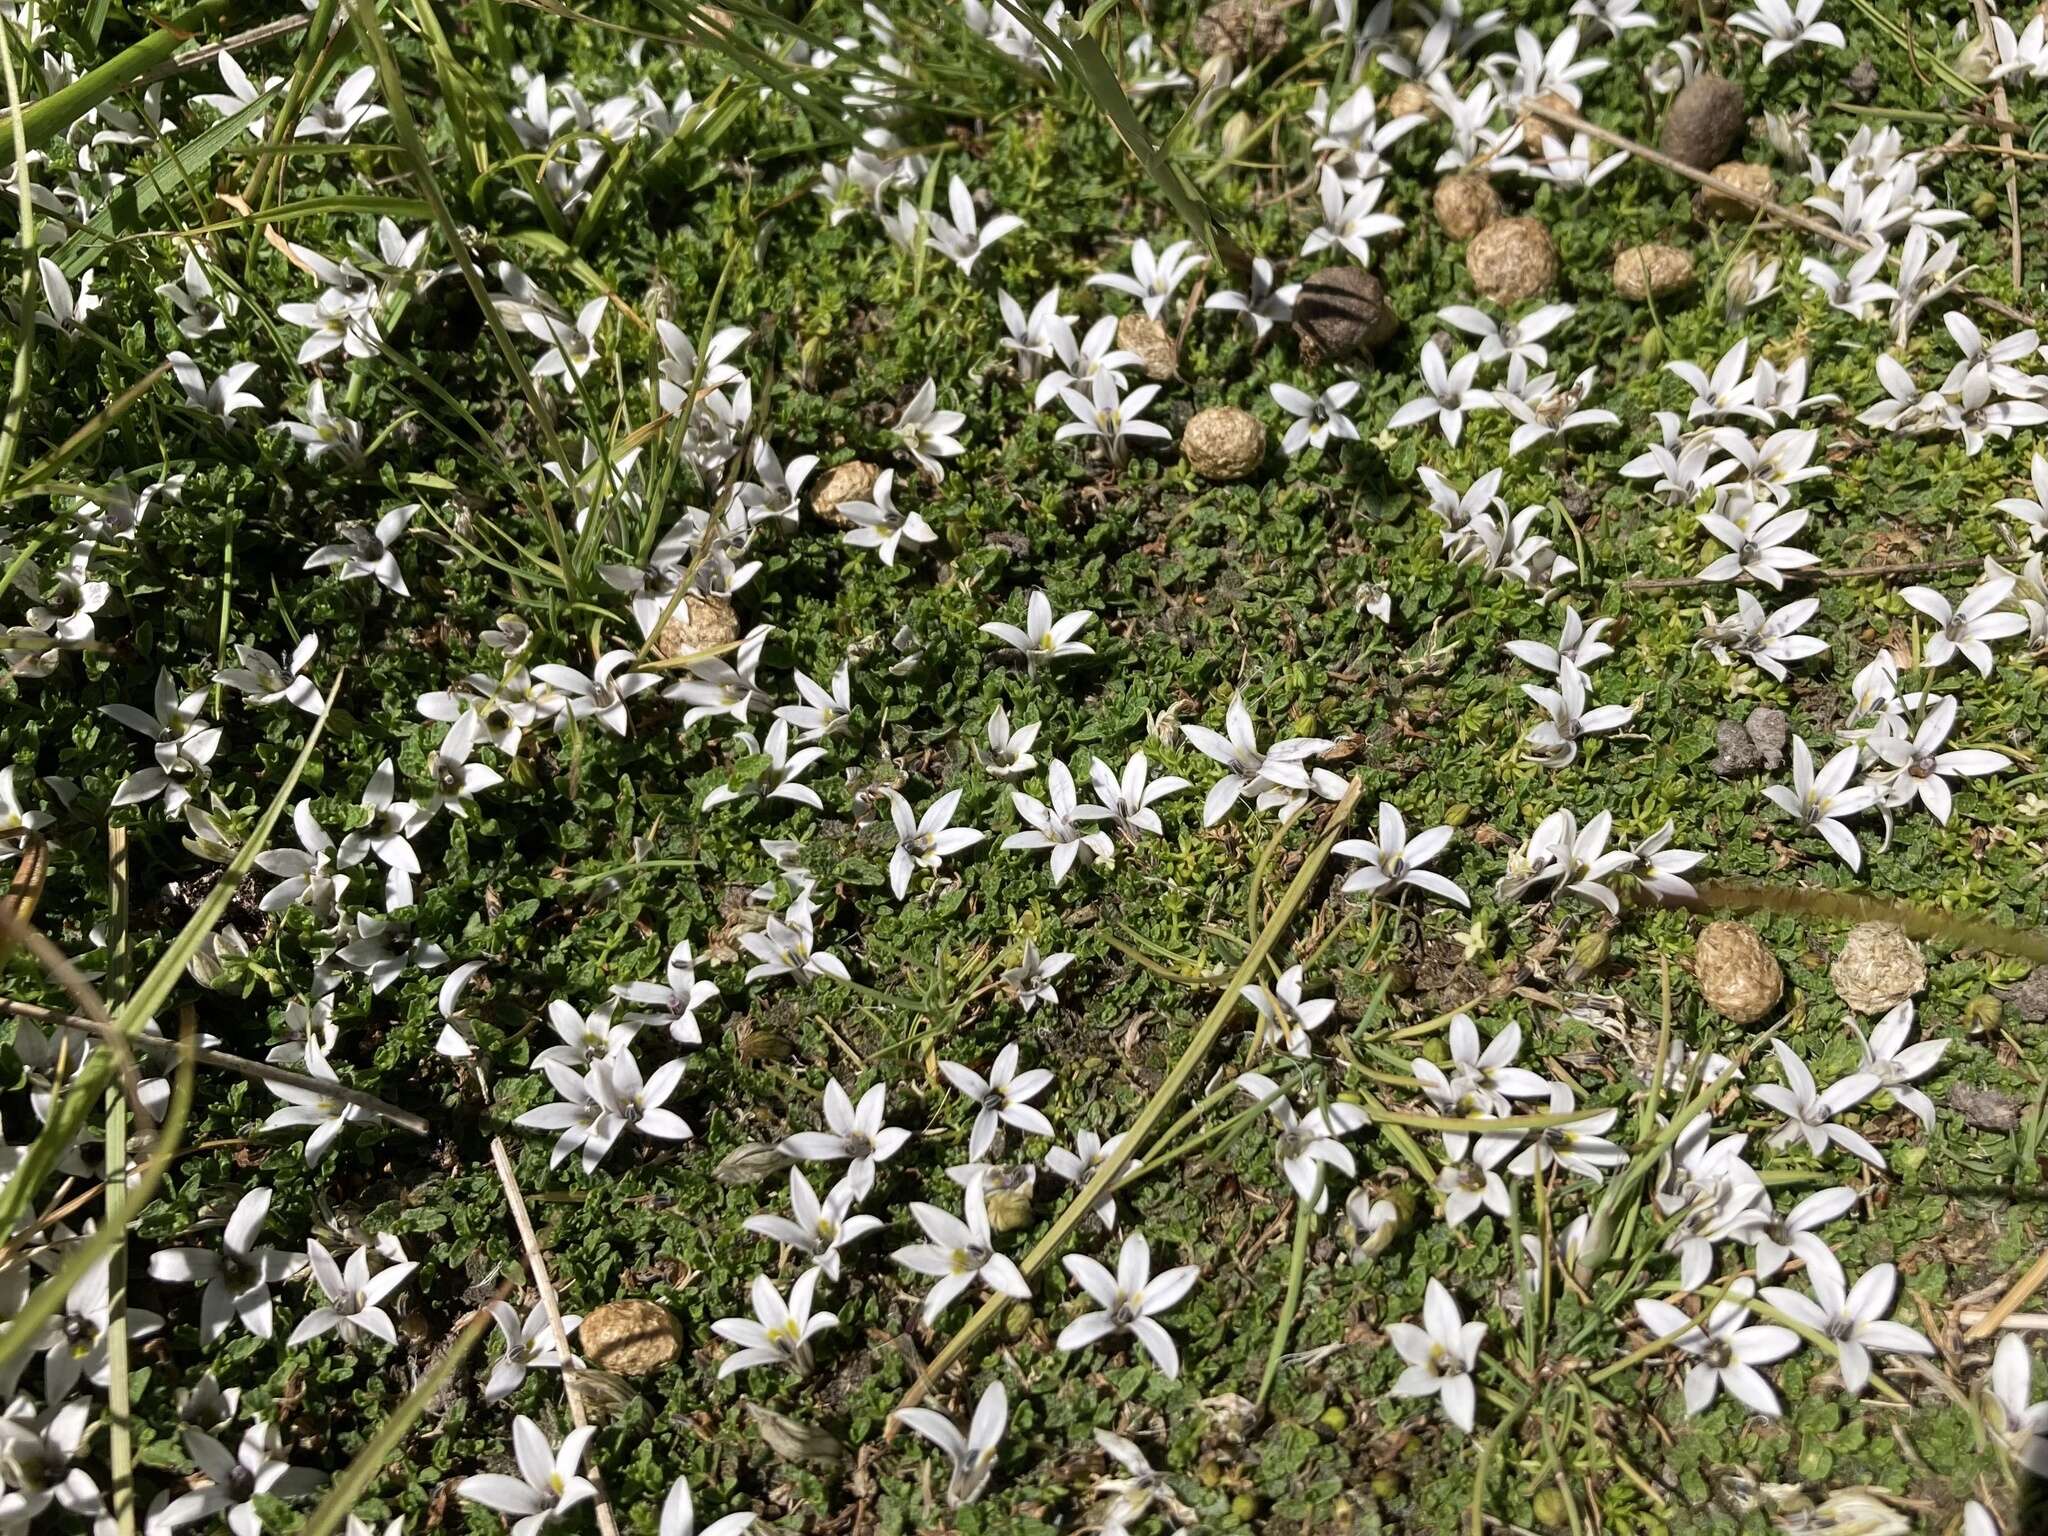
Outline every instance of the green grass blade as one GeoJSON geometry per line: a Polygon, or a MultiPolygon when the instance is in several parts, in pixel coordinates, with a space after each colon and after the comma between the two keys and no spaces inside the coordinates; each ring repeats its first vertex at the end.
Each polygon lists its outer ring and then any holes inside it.
{"type": "Polygon", "coordinates": [[[435,75],[457,153],[468,169],[462,182],[479,181],[489,173],[490,159],[480,126],[472,118],[482,119],[497,112],[495,106],[477,87],[475,80],[457,61],[450,41],[431,0],[413,0],[412,10],[435,75]]]}
{"type": "MultiPolygon", "coordinates": [[[[18,483],[0,495],[0,504],[49,493],[48,481],[67,463],[95,441],[117,422],[169,372],[169,363],[161,363],[124,390],[44,457],[24,470],[18,483]]],[[[10,571],[0,583],[0,590],[11,580],[10,571]]]]}
{"type": "Polygon", "coordinates": [[[333,1536],[399,1447],[404,1438],[491,1327],[491,1313],[480,1309],[466,1322],[445,1351],[402,1402],[379,1425],[375,1433],[334,1482],[323,1499],[300,1528],[300,1536],[333,1536]]]}
{"type": "Polygon", "coordinates": [[[234,8],[234,0],[207,0],[160,25],[146,37],[47,97],[10,110],[11,129],[17,126],[32,148],[40,149],[95,108],[138,83],[234,8]]]}
{"type": "MultiPolygon", "coordinates": [[[[263,148],[276,149],[285,142],[316,83],[316,79],[335,42],[335,16],[338,0],[318,0],[307,32],[300,45],[278,114],[263,137],[263,148]]],[[[243,203],[260,212],[275,199],[282,185],[287,163],[281,159],[259,158],[251,170],[243,191],[243,203]]],[[[245,283],[253,276],[258,247],[252,242],[244,252],[243,276],[245,283]]]]}
{"type": "Polygon", "coordinates": [[[421,222],[431,217],[427,203],[415,198],[348,195],[308,197],[275,207],[179,227],[141,230],[115,237],[109,244],[125,244],[173,238],[186,239],[226,232],[248,231],[310,219],[340,215],[376,218],[385,215],[402,222],[421,222]]]}
{"type": "Polygon", "coordinates": [[[150,165],[118,189],[108,203],[69,236],[52,259],[73,282],[94,263],[117,235],[141,230],[143,218],[181,188],[188,189],[203,178],[212,161],[246,132],[248,124],[263,111],[275,92],[264,92],[236,113],[204,129],[183,145],[168,143],[150,165]]]}
{"type": "Polygon", "coordinates": [[[1250,272],[1252,257],[1149,133],[1111,64],[1093,37],[1083,34],[1063,38],[1017,0],[999,0],[1041,45],[1065,65],[1101,114],[1108,121],[1172,208],[1221,265],[1240,277],[1250,272]]]}
{"type": "MultiPolygon", "coordinates": [[[[110,1316],[107,1337],[109,1370],[107,1427],[111,1501],[118,1536],[134,1536],[136,1528],[133,1470],[134,1428],[127,1319],[129,1278],[127,1236],[134,1194],[125,1176],[130,1135],[127,1100],[120,1084],[107,1092],[103,1148],[106,1168],[121,1175],[106,1178],[104,1225],[121,1235],[109,1261],[110,1316]]],[[[129,930],[130,876],[126,827],[108,828],[108,894],[106,995],[118,1002],[127,991],[132,954],[129,930]]],[[[181,1052],[180,1071],[188,1086],[196,1065],[188,1042],[181,1052]]],[[[184,1116],[179,1116],[181,1139],[184,1116]]]]}
{"type": "MultiPolygon", "coordinates": [[[[555,428],[553,411],[543,398],[494,305],[442,193],[405,94],[396,59],[378,23],[374,0],[348,0],[351,21],[377,71],[394,132],[412,163],[413,177],[494,341],[523,393],[555,461],[571,472],[579,459],[568,452],[555,428]]],[[[543,478],[541,507],[560,566],[570,568],[567,544],[543,478]]]]}
{"type": "Polygon", "coordinates": [[[191,958],[224,915],[258,856],[263,852],[323,734],[345,673],[337,670],[320,715],[315,718],[307,738],[268,807],[213,889],[117,1014],[115,1024],[130,1036],[163,1007],[191,958]]]}
{"type": "Polygon", "coordinates": [[[12,28],[0,23],[0,70],[8,103],[13,172],[18,200],[20,272],[16,290],[17,321],[15,363],[0,428],[0,495],[6,491],[20,443],[21,425],[31,387],[34,325],[37,308],[37,280],[35,214],[31,193],[29,146],[19,104],[19,89],[11,43],[12,28]]]}
{"type": "MultiPolygon", "coordinates": [[[[48,1320],[56,1314],[77,1282],[126,1238],[126,1223],[106,1220],[72,1250],[58,1270],[37,1289],[0,1334],[0,1367],[34,1345],[48,1320]]],[[[125,1192],[129,1210],[145,1209],[180,1147],[192,1095],[195,1067],[188,1050],[184,1053],[174,1082],[172,1099],[159,1132],[157,1147],[134,1186],[125,1192]]],[[[121,1181],[125,1157],[107,1171],[110,1181],[121,1181]]],[[[74,1092],[71,1096],[94,1108],[98,1098],[74,1092]]],[[[103,1048],[96,1059],[110,1060],[112,1053],[103,1048]]]]}

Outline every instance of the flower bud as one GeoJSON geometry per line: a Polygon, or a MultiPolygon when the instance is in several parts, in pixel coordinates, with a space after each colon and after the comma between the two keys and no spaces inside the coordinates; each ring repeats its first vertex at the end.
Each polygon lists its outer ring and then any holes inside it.
{"type": "Polygon", "coordinates": [[[1353,1258],[1360,1261],[1383,1254],[1412,1223],[1415,1210],[1415,1194],[1405,1185],[1401,1185],[1376,1197],[1366,1185],[1355,1188],[1346,1203],[1344,1215],[1345,1233],[1355,1245],[1353,1258]]]}
{"type": "Polygon", "coordinates": [[[1612,1252],[1614,1237],[1613,1215],[1604,1204],[1593,1213],[1579,1250],[1573,1272],[1574,1278],[1582,1288],[1590,1286],[1594,1278],[1605,1266],[1612,1252]]]}
{"type": "Polygon", "coordinates": [[[1843,1536],[1909,1536],[1915,1527],[1904,1515],[1862,1489],[1846,1489],[1831,1494],[1812,1511],[1809,1528],[1839,1533],[1843,1536]]]}
{"type": "Polygon", "coordinates": [[[1788,166],[1804,170],[1810,148],[1810,137],[1807,126],[1807,113],[1800,111],[1787,113],[1771,110],[1764,113],[1765,134],[1776,156],[1788,166]]]}
{"type": "Polygon", "coordinates": [[[1970,40],[1956,56],[1953,66],[1955,72],[1974,85],[1982,85],[1988,81],[1999,60],[1995,45],[1984,33],[1973,33],[1970,40]]]}
{"type": "Polygon", "coordinates": [[[831,1464],[845,1460],[845,1447],[827,1431],[747,1401],[742,1405],[760,1433],[763,1441],[774,1454],[783,1460],[831,1464]]]}
{"type": "Polygon", "coordinates": [[[1755,252],[1746,252],[1727,267],[1724,280],[1725,312],[1731,325],[1760,298],[1759,281],[1764,264],[1755,252]]]}
{"type": "Polygon", "coordinates": [[[1227,51],[1210,55],[1197,76],[1196,97],[1191,109],[1192,120],[1198,125],[1206,122],[1229,93],[1229,84],[1235,63],[1235,56],[1227,51]]]}
{"type": "Polygon", "coordinates": [[[1968,1034],[1975,1035],[1986,1033],[1998,1027],[2002,1017],[2002,1004],[1996,996],[1986,993],[1973,997],[1964,1010],[1964,1021],[1968,1034]]]}
{"type": "Polygon", "coordinates": [[[603,1423],[616,1417],[638,1400],[639,1394],[625,1378],[615,1373],[592,1367],[587,1367],[577,1372],[576,1378],[585,1408],[592,1420],[603,1423]]]}
{"type": "Polygon", "coordinates": [[[760,1142],[747,1142],[733,1149],[718,1165],[713,1176],[719,1183],[734,1187],[756,1184],[787,1169],[792,1161],[776,1145],[760,1142]]]}
{"type": "Polygon", "coordinates": [[[1611,940],[1610,931],[1604,927],[1587,932],[1574,946],[1564,978],[1566,985],[1573,985],[1598,972],[1609,958],[1611,940]]]}
{"type": "Polygon", "coordinates": [[[776,1031],[760,1027],[743,1018],[737,1029],[737,1049],[741,1058],[749,1062],[786,1060],[794,1054],[794,1045],[787,1037],[776,1031]]]}
{"type": "Polygon", "coordinates": [[[1251,137],[1253,125],[1251,118],[1245,111],[1239,110],[1226,121],[1221,132],[1221,146],[1224,159],[1235,159],[1251,137]]]}
{"type": "Polygon", "coordinates": [[[1035,1185],[1035,1168],[1024,1166],[992,1169],[986,1173],[983,1187],[991,1229],[997,1232],[1008,1232],[1030,1223],[1035,1185]]]}

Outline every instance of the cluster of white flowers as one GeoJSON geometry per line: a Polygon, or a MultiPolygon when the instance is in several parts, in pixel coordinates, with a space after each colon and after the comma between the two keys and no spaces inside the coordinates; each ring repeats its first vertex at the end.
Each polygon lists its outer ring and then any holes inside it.
{"type": "MultiPolygon", "coordinates": [[[[721,1378],[767,1365],[805,1375],[814,1365],[813,1343],[838,1324],[838,1315],[817,1307],[818,1288],[845,1282],[844,1248],[884,1227],[883,1219],[856,1211],[875,1193],[880,1170],[912,1140],[912,1132],[884,1124],[888,1086],[877,1081],[854,1102],[835,1079],[823,1096],[824,1130],[793,1133],[777,1149],[791,1161],[845,1163],[846,1171],[821,1202],[801,1169],[790,1169],[790,1214],[764,1213],[748,1219],[746,1229],[802,1258],[808,1265],[785,1295],[764,1273],[751,1282],[752,1315],[718,1320],[712,1330],[737,1347],[719,1366],[721,1378]]],[[[1050,1139],[1055,1127],[1032,1103],[1054,1080],[1047,1069],[1020,1070],[1018,1047],[1012,1043],[1000,1051],[986,1076],[954,1061],[940,1063],[945,1078],[974,1112],[966,1146],[970,1161],[949,1171],[962,1190],[962,1215],[919,1200],[907,1206],[924,1239],[895,1250],[894,1263],[933,1282],[924,1300],[922,1319],[929,1327],[957,1300],[976,1289],[1029,1300],[1032,1286],[1014,1260],[1001,1253],[989,1203],[991,1189],[1028,1194],[1034,1181],[1032,1165],[1000,1166],[988,1162],[1007,1133],[1050,1139]]],[[[1153,1274],[1149,1245],[1141,1233],[1126,1233],[1115,1274],[1087,1255],[1069,1254],[1063,1262],[1074,1284],[1099,1309],[1081,1313],[1061,1331],[1057,1346],[1071,1352],[1127,1331],[1167,1377],[1178,1375],[1180,1356],[1159,1318],[1186,1299],[1200,1273],[1192,1264],[1153,1274]]],[[[976,1501],[986,1490],[1009,1415],[1007,1391],[995,1381],[986,1389],[967,1433],[933,1409],[905,1408],[897,1417],[940,1448],[954,1468],[947,1498],[955,1506],[976,1501]]],[[[1082,1131],[1073,1151],[1052,1145],[1043,1156],[1046,1170],[1073,1185],[1086,1181],[1119,1147],[1082,1131]]],[[[1106,1231],[1116,1227],[1115,1201],[1106,1198],[1096,1209],[1106,1231]]]]}
{"type": "MultiPolygon", "coordinates": [[[[1853,684],[1852,712],[1842,734],[1845,744],[1819,766],[1803,736],[1792,740],[1793,776],[1790,786],[1772,785],[1763,791],[1769,800],[1806,829],[1817,833],[1852,870],[1861,868],[1862,848],[1847,820],[1865,811],[1880,811],[1888,838],[1895,815],[1920,804],[1941,823],[1949,821],[1953,800],[1952,781],[1995,775],[2011,765],[2009,755],[1991,748],[1950,746],[1960,708],[1955,695],[1900,691],[1900,668],[1893,655],[1884,651],[1859,673],[1853,684]]],[[[1944,630],[1929,640],[1922,662],[1929,669],[1970,647],[1983,656],[1982,671],[1991,666],[1983,635],[2021,633],[2027,621],[2019,614],[1990,612],[2012,591],[2012,577],[1989,578],[1956,609],[1932,589],[1912,588],[1903,594],[1912,605],[1944,621],[1944,630]],[[1972,634],[1972,622],[1997,621],[1996,627],[1972,634]]]]}
{"type": "MultiPolygon", "coordinates": [[[[1531,504],[1511,514],[1499,493],[1503,470],[1489,469],[1462,492],[1436,471],[1424,465],[1418,470],[1433,509],[1441,523],[1441,542],[1445,555],[1460,565],[1474,568],[1489,579],[1516,581],[1545,593],[1568,580],[1577,570],[1577,564],[1560,553],[1547,536],[1536,531],[1535,524],[1549,514],[1542,504],[1531,504]]],[[[1476,363],[1479,355],[1475,352],[1465,360],[1476,363]]],[[[1425,368],[1429,367],[1429,351],[1425,349],[1425,368]]]]}

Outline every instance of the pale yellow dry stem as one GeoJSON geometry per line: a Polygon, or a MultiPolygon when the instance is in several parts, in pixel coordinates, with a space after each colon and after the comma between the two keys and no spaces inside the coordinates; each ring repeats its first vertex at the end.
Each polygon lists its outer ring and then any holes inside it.
{"type": "MultiPolygon", "coordinates": [[[[1076,1192],[1046,1233],[1018,1263],[1027,1278],[1044,1267],[1145,1147],[1147,1139],[1210,1052],[1239,1003],[1241,989],[1255,978],[1306,898],[1362,795],[1362,783],[1354,778],[1335,807],[1325,829],[1193,1039],[1119,1143],[1120,1156],[1104,1160],[1088,1183],[1076,1192]]],[[[924,1369],[899,1403],[899,1407],[915,1406],[950,1367],[964,1356],[974,1341],[1012,1301],[996,1295],[984,1303],[924,1369]]]]}

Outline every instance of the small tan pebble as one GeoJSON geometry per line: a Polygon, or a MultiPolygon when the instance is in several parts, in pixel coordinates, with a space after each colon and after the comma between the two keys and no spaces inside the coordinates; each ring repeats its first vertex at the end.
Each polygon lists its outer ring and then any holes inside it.
{"type": "Polygon", "coordinates": [[[1312,364],[1337,362],[1380,346],[1391,339],[1400,324],[1377,276],[1350,265],[1321,270],[1304,281],[1294,304],[1293,326],[1304,360],[1312,364]]]}
{"type": "Polygon", "coordinates": [[[1738,1025],[1757,1022],[1767,1015],[1781,999],[1784,987],[1781,967],[1754,930],[1744,923],[1723,920],[1708,924],[1697,937],[1694,958],[1694,974],[1708,1007],[1738,1025]]]}
{"type": "Polygon", "coordinates": [[[1906,1002],[1925,988],[1928,972],[1919,945],[1895,924],[1867,923],[1853,927],[1830,968],[1829,977],[1842,1001],[1854,1011],[1877,1015],[1906,1002]]]}
{"type": "Polygon", "coordinates": [[[1214,407],[1197,412],[1190,418],[1182,433],[1181,448],[1191,467],[1205,479],[1222,482],[1243,480],[1257,472],[1265,456],[1267,437],[1265,426],[1252,414],[1236,407],[1214,407]]]}
{"type": "Polygon", "coordinates": [[[1972,1128],[2007,1132],[2014,1128],[2024,1116],[2027,1107],[2024,1100],[1988,1087],[1982,1088],[1962,1083],[1952,1083],[1946,1088],[1946,1103],[1972,1128]]]}
{"type": "Polygon", "coordinates": [[[582,1354],[597,1368],[624,1376],[645,1376],[675,1361],[681,1353],[681,1330],[673,1315],[661,1305],[642,1299],[625,1299],[604,1304],[585,1317],[578,1331],[582,1354]]]}
{"type": "Polygon", "coordinates": [[[838,508],[843,502],[868,500],[881,472],[878,466],[860,460],[851,460],[833,467],[825,472],[813,488],[811,494],[811,509],[827,522],[842,526],[851,526],[838,508]]]}
{"type": "Polygon", "coordinates": [[[661,659],[670,660],[734,643],[739,637],[738,614],[730,600],[722,597],[686,593],[677,600],[673,611],[656,638],[652,651],[661,659]]]}
{"type": "Polygon", "coordinates": [[[1502,216],[1501,198],[1484,176],[1473,174],[1460,174],[1448,177],[1438,183],[1432,195],[1432,206],[1439,225],[1452,240],[1468,241],[1502,216]]]}
{"type": "Polygon", "coordinates": [[[1466,260],[1469,275],[1481,295],[1505,307],[1550,292],[1558,276],[1558,257],[1552,237],[1543,224],[1529,217],[1498,219],[1478,232],[1467,247],[1466,260]]]}
{"type": "Polygon", "coordinates": [[[1388,120],[1411,115],[1420,115],[1434,119],[1441,117],[1442,113],[1428,87],[1417,81],[1404,81],[1391,93],[1383,107],[1388,120]]]}
{"type": "Polygon", "coordinates": [[[1549,119],[1529,110],[1529,106],[1539,106],[1557,112],[1576,115],[1578,110],[1570,100],[1555,92],[1547,91],[1525,101],[1519,120],[1524,136],[1524,144],[1534,149],[1540,149],[1545,133],[1561,140],[1569,136],[1567,131],[1549,119]]]}
{"type": "MultiPolygon", "coordinates": [[[[1773,178],[1770,169],[1765,165],[1734,161],[1715,166],[1711,174],[1756,198],[1770,199],[1773,192],[1773,178]]],[[[1703,188],[1698,195],[1699,207],[1704,214],[1726,220],[1750,220],[1758,211],[1754,204],[1703,188]]]]}
{"type": "Polygon", "coordinates": [[[1225,52],[1242,61],[1268,57],[1284,47],[1288,36],[1283,10],[1265,0],[1224,0],[1203,12],[1194,25],[1192,38],[1196,51],[1205,57],[1225,52]]]}
{"type": "Polygon", "coordinates": [[[1664,153],[1702,172],[1728,159],[1731,150],[1739,143],[1746,129],[1744,92],[1740,85],[1717,76],[1705,75],[1694,78],[1674,97],[1660,132],[1659,147],[1664,153]]]}
{"type": "Polygon", "coordinates": [[[1178,367],[1178,351],[1174,340],[1160,322],[1139,311],[1123,315],[1118,322],[1115,335],[1117,347],[1138,356],[1141,369],[1147,378],[1158,382],[1174,378],[1178,367]]]}
{"type": "Polygon", "coordinates": [[[1655,242],[1625,249],[1616,256],[1612,271],[1613,286],[1622,298],[1637,301],[1663,297],[1683,290],[1694,281],[1694,264],[1691,255],[1676,247],[1655,242]]]}
{"type": "Polygon", "coordinates": [[[2001,990],[1998,996],[2015,1009],[2023,1022],[2034,1024],[2048,1022],[2048,965],[2037,965],[2023,979],[2012,986],[2001,990]]]}

